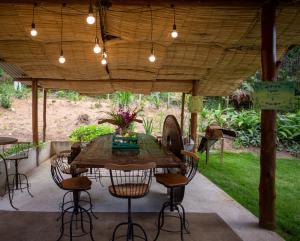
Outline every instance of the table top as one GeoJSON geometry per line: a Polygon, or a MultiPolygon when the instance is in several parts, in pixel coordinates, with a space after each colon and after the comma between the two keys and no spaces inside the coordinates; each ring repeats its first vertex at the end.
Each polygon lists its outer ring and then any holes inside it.
{"type": "Polygon", "coordinates": [[[137,136],[138,140],[138,144],[140,148],[136,150],[132,149],[133,150],[122,150],[112,149],[112,134],[100,136],[95,139],[86,146],[82,150],[74,160],[72,163],[73,166],[78,167],[82,167],[87,168],[91,167],[98,168],[103,168],[106,164],[111,163],[125,164],[136,163],[156,162],[157,167],[161,168],[176,167],[180,167],[181,160],[177,157],[174,154],[158,144],[153,136],[138,133],[137,136]]]}
{"type": "Polygon", "coordinates": [[[16,138],[10,137],[1,137],[0,135],[0,145],[4,145],[13,144],[17,142],[18,140],[16,138]]]}

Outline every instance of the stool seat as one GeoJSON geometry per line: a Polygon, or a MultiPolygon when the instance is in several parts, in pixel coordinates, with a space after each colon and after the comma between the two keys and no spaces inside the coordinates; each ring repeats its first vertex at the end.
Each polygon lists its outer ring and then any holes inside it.
{"type": "Polygon", "coordinates": [[[185,186],[188,182],[188,178],[185,176],[180,174],[170,173],[163,173],[159,174],[155,174],[156,181],[161,184],[167,187],[172,187],[185,186]]]}
{"type": "Polygon", "coordinates": [[[62,172],[65,174],[73,175],[77,176],[84,173],[88,172],[88,169],[86,168],[76,168],[74,172],[70,170],[72,169],[69,167],[67,168],[65,168],[62,172]]]}
{"type": "Polygon", "coordinates": [[[122,198],[122,197],[127,198],[139,198],[147,194],[147,193],[149,189],[149,185],[145,184],[121,184],[119,185],[109,186],[109,191],[111,194],[111,195],[122,198]]]}
{"type": "Polygon", "coordinates": [[[63,189],[68,190],[87,190],[91,188],[91,185],[92,183],[87,177],[83,176],[78,176],[80,177],[75,177],[66,179],[62,181],[60,183],[63,189]]]}

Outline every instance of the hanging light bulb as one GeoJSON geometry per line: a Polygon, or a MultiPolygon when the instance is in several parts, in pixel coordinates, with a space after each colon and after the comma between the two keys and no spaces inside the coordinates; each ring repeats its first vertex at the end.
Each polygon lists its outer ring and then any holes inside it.
{"type": "Polygon", "coordinates": [[[176,30],[176,26],[174,23],[173,27],[173,31],[171,33],[172,38],[174,38],[174,39],[178,37],[178,32],[176,30]]]}
{"type": "Polygon", "coordinates": [[[96,29],[95,38],[95,45],[93,49],[94,53],[95,53],[97,54],[101,52],[101,48],[99,42],[98,34],[97,21],[97,10],[96,12],[96,24],[95,31],[96,29]]]}
{"type": "Polygon", "coordinates": [[[101,61],[102,66],[103,65],[106,65],[107,63],[107,59],[103,57],[101,61]]]}
{"type": "Polygon", "coordinates": [[[172,3],[171,7],[173,8],[173,19],[174,17],[173,29],[171,33],[171,37],[174,39],[178,37],[178,33],[176,29],[176,18],[175,20],[176,15],[175,11],[175,7],[172,3]]]}
{"type": "Polygon", "coordinates": [[[153,52],[154,51],[152,51],[149,57],[149,61],[153,63],[154,61],[155,63],[156,58],[153,52]]]}
{"type": "Polygon", "coordinates": [[[154,54],[153,41],[153,19],[151,5],[148,7],[150,8],[151,24],[151,53],[149,57],[149,61],[153,63],[154,61],[155,63],[156,58],[154,54]]]}
{"type": "Polygon", "coordinates": [[[62,4],[61,9],[61,32],[60,47],[60,55],[59,60],[58,58],[60,64],[64,64],[66,60],[64,56],[63,51],[62,45],[63,39],[62,40],[63,36],[63,8],[65,5],[66,4],[62,4]]]}
{"type": "Polygon", "coordinates": [[[36,35],[37,37],[37,31],[35,27],[35,23],[32,23],[31,28],[31,33],[30,31],[31,36],[35,37],[36,35]]]}
{"type": "Polygon", "coordinates": [[[103,51],[101,63],[102,65],[106,65],[107,63],[107,56],[106,51],[104,46],[103,51]]]}
{"type": "Polygon", "coordinates": [[[99,44],[99,40],[96,36],[95,41],[95,45],[93,51],[95,51],[93,52],[97,54],[101,52],[101,48],[99,44]]]}
{"type": "Polygon", "coordinates": [[[92,0],[90,0],[89,10],[88,17],[86,19],[87,23],[91,25],[95,23],[95,18],[93,14],[93,11],[92,0]]]}
{"type": "Polygon", "coordinates": [[[61,53],[59,58],[59,62],[60,64],[64,64],[66,60],[63,54],[63,52],[61,49],[61,53]]]}
{"type": "Polygon", "coordinates": [[[36,37],[38,33],[35,26],[35,8],[37,5],[37,3],[34,3],[33,7],[33,11],[32,15],[33,19],[32,17],[31,31],[30,32],[31,36],[35,37],[35,35],[36,37]]]}

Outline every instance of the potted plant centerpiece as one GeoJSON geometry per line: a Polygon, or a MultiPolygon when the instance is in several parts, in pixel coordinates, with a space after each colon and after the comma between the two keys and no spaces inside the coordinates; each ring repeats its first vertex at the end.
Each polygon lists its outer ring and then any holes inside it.
{"type": "Polygon", "coordinates": [[[141,111],[136,108],[132,111],[128,106],[126,109],[122,108],[117,109],[119,110],[109,112],[105,112],[108,116],[108,118],[103,118],[98,121],[98,124],[109,123],[116,126],[116,131],[115,135],[113,139],[113,146],[122,148],[122,147],[126,148],[127,146],[128,148],[133,147],[131,148],[137,147],[137,141],[136,134],[131,132],[131,128],[133,123],[135,122],[142,123],[142,120],[137,119],[137,114],[141,111]],[[120,144],[125,143],[122,145],[120,144]]]}

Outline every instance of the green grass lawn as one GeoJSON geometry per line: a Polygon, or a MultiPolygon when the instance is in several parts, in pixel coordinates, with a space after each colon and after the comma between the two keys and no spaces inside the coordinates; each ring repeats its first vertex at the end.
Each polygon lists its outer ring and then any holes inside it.
{"type": "MultiPolygon", "coordinates": [[[[208,165],[206,167],[204,159],[206,157],[202,154],[200,165],[200,172],[208,178],[232,197],[255,215],[258,216],[258,197],[259,175],[259,157],[251,153],[224,153],[224,164],[221,164],[219,158],[219,154],[211,154],[208,165]]],[[[276,231],[288,241],[300,241],[300,160],[294,159],[287,159],[279,158],[277,159],[276,180],[276,191],[277,195],[276,204],[276,221],[277,227],[276,231]]]]}

